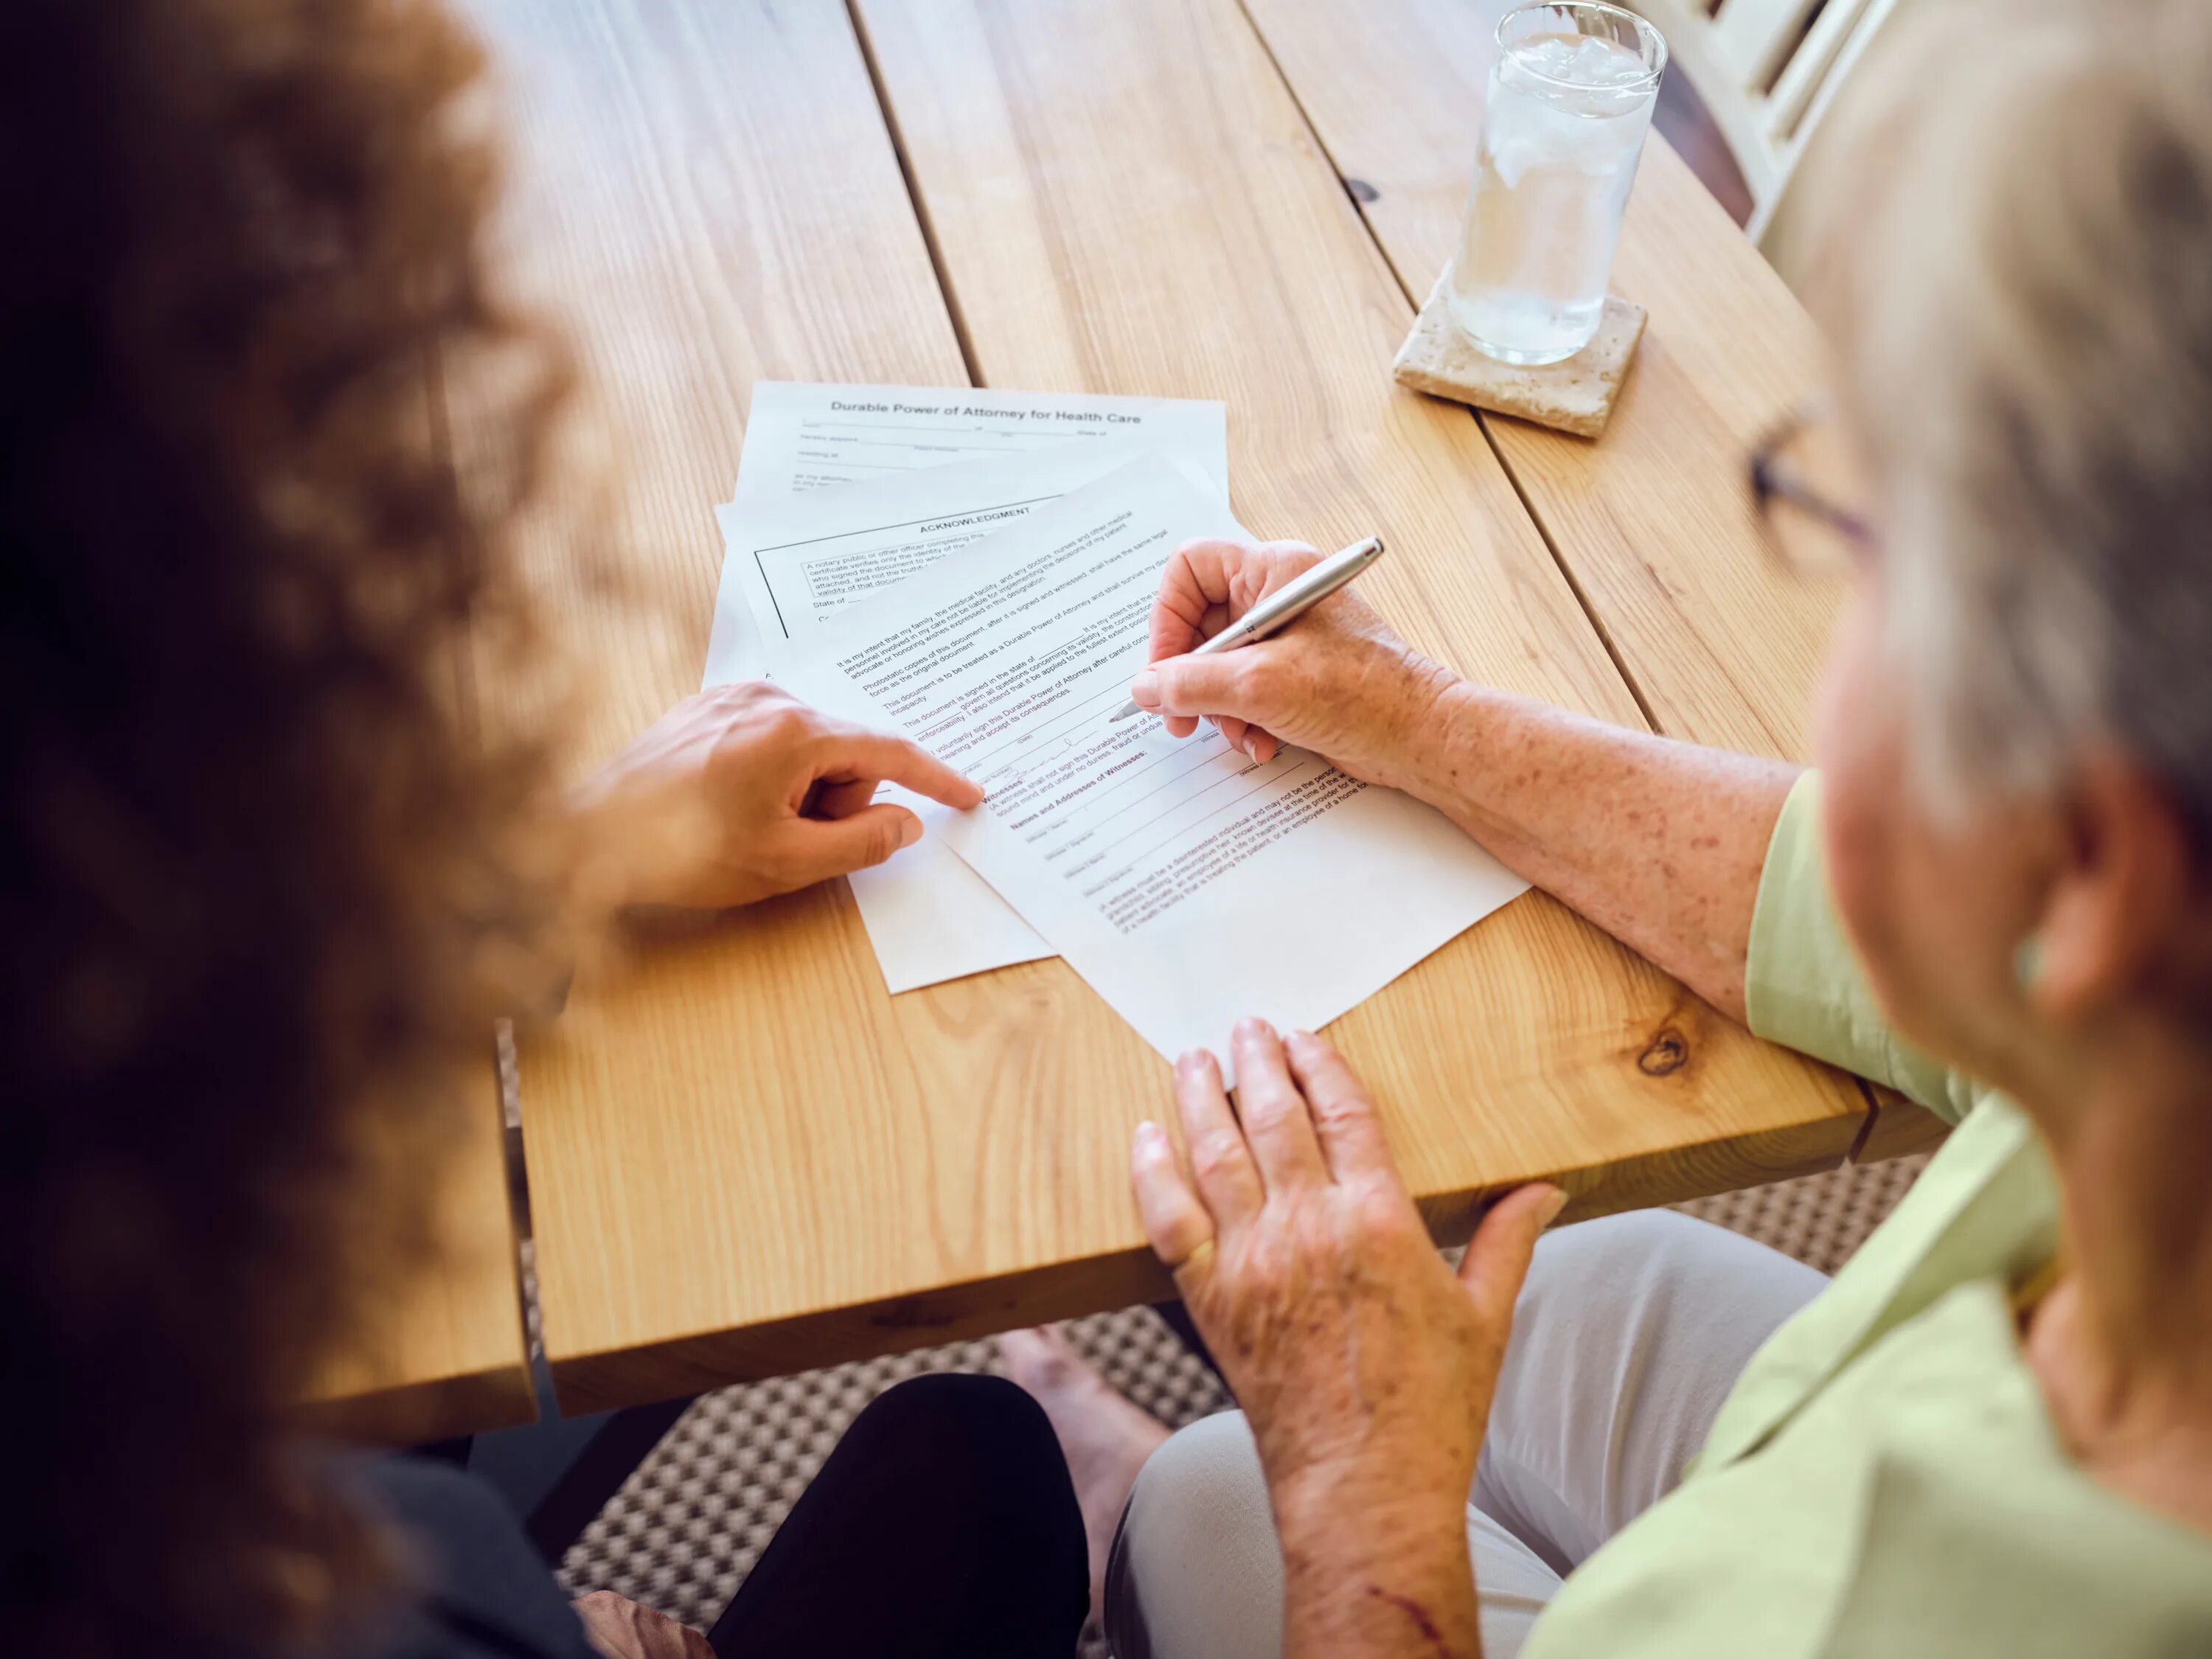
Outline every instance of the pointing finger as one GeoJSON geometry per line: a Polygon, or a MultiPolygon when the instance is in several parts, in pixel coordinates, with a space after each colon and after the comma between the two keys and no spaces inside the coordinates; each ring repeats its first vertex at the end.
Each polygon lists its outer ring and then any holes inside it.
{"type": "Polygon", "coordinates": [[[832,732],[828,737],[819,774],[827,779],[873,778],[896,783],[949,806],[963,811],[981,804],[985,796],[981,787],[905,738],[856,728],[832,732]]]}

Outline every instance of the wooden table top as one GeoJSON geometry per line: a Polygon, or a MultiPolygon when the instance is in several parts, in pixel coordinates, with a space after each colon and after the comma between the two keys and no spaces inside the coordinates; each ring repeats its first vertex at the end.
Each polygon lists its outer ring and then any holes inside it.
{"type": "Polygon", "coordinates": [[[387,1445],[412,1444],[532,1421],[538,1410],[526,1352],[499,1087],[490,1034],[487,1033],[483,1064],[462,1083],[471,1118],[443,1168],[436,1217],[438,1256],[398,1293],[369,1311],[366,1323],[314,1377],[300,1415],[310,1429],[387,1445]]]}
{"type": "MultiPolygon", "coordinates": [[[[777,378],[1213,397],[1229,404],[1234,506],[1255,532],[1334,544],[1376,529],[1399,550],[1364,590],[1411,639],[1468,673],[1623,723],[1790,754],[1828,615],[1764,562],[1741,476],[1743,443],[1819,377],[1811,329],[1793,301],[1655,133],[1645,156],[1615,281],[1652,319],[1613,428],[1595,446],[1401,392],[1388,365],[1455,234],[1478,114],[1484,27],[1462,0],[473,0],[501,63],[516,162],[506,242],[518,285],[570,328],[594,395],[571,494],[532,525],[527,552],[599,693],[574,744],[579,766],[603,756],[698,684],[722,550],[710,512],[734,477],[752,382],[777,378]]],[[[1058,960],[887,997],[848,889],[839,882],[592,962],[560,1020],[525,1040],[520,1074],[544,1335],[563,1409],[585,1411],[1162,1296],[1125,1185],[1129,1133],[1167,1099],[1167,1066],[1058,960]]],[[[1562,1181],[1586,1215],[1833,1165],[1867,1122],[1855,1082],[1761,1043],[1546,896],[1531,894],[1481,924],[1330,1028],[1376,1091],[1401,1162],[1441,1237],[1463,1232],[1483,1195],[1538,1176],[1562,1181]]],[[[519,690],[483,684],[486,719],[514,713],[519,690]]]]}

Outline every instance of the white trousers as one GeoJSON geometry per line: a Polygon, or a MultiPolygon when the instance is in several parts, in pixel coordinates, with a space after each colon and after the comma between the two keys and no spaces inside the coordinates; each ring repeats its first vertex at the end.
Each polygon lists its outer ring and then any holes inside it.
{"type": "MultiPolygon", "coordinates": [[[[1743,1367],[1770,1334],[1826,1285],[1825,1276],[1760,1244],[1673,1212],[1645,1210],[1560,1229],[1540,1239],[1521,1297],[1466,1516],[1486,1656],[1511,1659],[1567,1572],[1679,1482],[1743,1367]]],[[[1109,1564],[1104,1606],[1109,1640],[1118,1659],[1278,1659],[1282,1647],[1283,1565],[1253,1440],[1241,1413],[1206,1418],[1176,1434],[1151,1458],[1135,1485],[1109,1564]]]]}

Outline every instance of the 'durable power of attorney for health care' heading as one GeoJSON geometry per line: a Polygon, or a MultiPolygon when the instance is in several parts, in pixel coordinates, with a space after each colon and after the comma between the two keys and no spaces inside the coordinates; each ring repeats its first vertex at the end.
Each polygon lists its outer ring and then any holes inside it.
{"type": "Polygon", "coordinates": [[[1137,427],[1144,424],[1144,416],[1116,410],[1062,407],[1041,407],[1002,409],[975,404],[913,404],[902,402],[851,401],[832,398],[826,405],[831,414],[890,414],[1017,421],[1137,427]]]}

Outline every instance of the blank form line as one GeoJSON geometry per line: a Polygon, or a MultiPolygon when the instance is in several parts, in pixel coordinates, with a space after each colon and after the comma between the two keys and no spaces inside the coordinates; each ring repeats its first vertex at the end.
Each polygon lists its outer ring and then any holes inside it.
{"type": "Polygon", "coordinates": [[[1175,814],[1212,791],[1260,769],[1260,763],[1254,762],[1218,781],[1175,805],[1166,811],[1128,830],[1121,836],[1097,850],[1101,857],[1146,830],[1175,814]]]}
{"type": "MultiPolygon", "coordinates": [[[[1225,743],[1209,750],[1202,739],[1198,758],[1162,783],[1104,814],[1106,823],[1135,808],[1138,805],[1220,757],[1226,748],[1225,743]]],[[[1096,811],[1115,790],[1129,782],[1141,779],[1158,768],[1182,757],[1188,751],[1178,747],[1154,757],[1151,762],[1113,780],[1098,796],[1076,805],[1076,815],[1096,811]]],[[[1032,843],[1043,837],[1067,832],[1070,818],[1062,817],[1028,837],[1032,843]]],[[[1103,824],[1097,823],[1075,833],[1075,839],[1060,843],[1060,851],[1073,851],[1084,840],[1097,833],[1103,824]]],[[[1031,815],[1030,823],[1051,809],[1031,815]]]]}
{"type": "Polygon", "coordinates": [[[1307,761],[1285,768],[1213,810],[1171,833],[1170,836],[1145,853],[1132,856],[1128,867],[1134,867],[1135,863],[1162,850],[1177,838],[1195,830],[1200,825],[1232,809],[1243,801],[1273,786],[1312,762],[1307,761]]]}
{"type": "Polygon", "coordinates": [[[951,439],[934,445],[925,445],[895,440],[884,440],[857,437],[837,437],[815,441],[842,447],[847,446],[861,446],[890,447],[912,452],[927,449],[932,453],[942,453],[1006,454],[1027,454],[1028,447],[1016,445],[995,445],[951,439]]]}
{"type": "MultiPolygon", "coordinates": [[[[1140,803],[1163,790],[1173,787],[1177,781],[1210,763],[1228,750],[1224,739],[1220,748],[1203,753],[1205,746],[1201,744],[1199,758],[1161,783],[1116,807],[1116,814],[1132,811],[1140,803]]],[[[1184,751],[1179,749],[1168,751],[1152,764],[1124,775],[1091,801],[1085,804],[1087,807],[1096,807],[1111,794],[1115,787],[1141,778],[1156,767],[1181,757],[1184,751]]]]}

